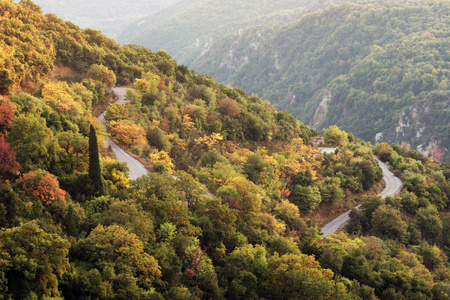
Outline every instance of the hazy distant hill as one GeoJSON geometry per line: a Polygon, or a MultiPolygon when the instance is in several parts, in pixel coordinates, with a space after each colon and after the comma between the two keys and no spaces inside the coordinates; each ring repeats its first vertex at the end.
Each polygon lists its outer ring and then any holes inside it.
{"type": "Polygon", "coordinates": [[[440,159],[447,157],[450,146],[450,104],[449,93],[450,35],[449,1],[430,1],[400,2],[396,4],[375,2],[371,4],[345,4],[305,16],[298,22],[287,27],[273,26],[258,26],[226,37],[216,42],[204,56],[192,63],[194,68],[228,84],[239,86],[250,92],[256,92],[282,109],[287,109],[301,120],[319,129],[335,124],[355,133],[357,137],[371,141],[404,142],[421,151],[440,159]]]}
{"type": "Polygon", "coordinates": [[[226,1],[212,0],[208,1],[194,0],[180,2],[154,15],[145,18],[132,24],[119,36],[118,41],[124,43],[136,43],[157,50],[161,48],[166,50],[174,56],[181,63],[188,64],[208,51],[214,41],[225,35],[254,25],[271,23],[286,24],[296,20],[305,13],[327,5],[328,1],[321,0],[312,2],[307,0],[288,0],[272,1],[250,0],[240,1],[236,0],[226,1]]]}
{"type": "Polygon", "coordinates": [[[33,2],[42,7],[44,13],[54,13],[66,20],[71,21],[83,28],[87,27],[99,30],[111,37],[116,37],[122,31],[123,27],[135,20],[153,14],[180,0],[121,0],[123,1],[113,0],[106,1],[102,0],[76,0],[72,1],[66,0],[34,0],[33,2]]]}

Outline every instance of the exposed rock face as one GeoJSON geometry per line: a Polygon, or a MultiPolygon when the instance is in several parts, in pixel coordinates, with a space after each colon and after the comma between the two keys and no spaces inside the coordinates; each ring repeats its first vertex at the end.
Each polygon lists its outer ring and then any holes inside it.
{"type": "Polygon", "coordinates": [[[418,145],[417,150],[426,156],[430,157],[434,160],[439,161],[443,161],[445,157],[445,153],[448,152],[448,149],[442,149],[441,146],[442,142],[440,141],[432,141],[430,144],[424,147],[423,145],[418,145]]]}
{"type": "Polygon", "coordinates": [[[316,110],[312,121],[312,127],[315,128],[324,121],[327,115],[328,111],[328,103],[332,100],[332,96],[329,90],[325,90],[323,98],[316,110]]]}
{"type": "Polygon", "coordinates": [[[227,54],[223,61],[221,62],[220,67],[221,68],[227,69],[229,71],[235,71],[239,69],[240,67],[248,62],[248,56],[235,56],[234,51],[235,50],[230,50],[227,54]]]}
{"type": "Polygon", "coordinates": [[[438,161],[443,161],[448,160],[449,150],[445,145],[445,141],[441,137],[433,136],[430,132],[430,125],[426,117],[430,113],[430,109],[426,104],[422,107],[415,106],[404,110],[400,116],[396,127],[395,128],[395,132],[385,132],[381,133],[381,139],[378,133],[375,139],[376,142],[380,142],[385,141],[390,143],[394,142],[398,144],[405,143],[407,144],[409,148],[414,149],[426,156],[438,161]],[[421,111],[423,115],[420,114],[421,111]]]}
{"type": "MultiPolygon", "coordinates": [[[[214,41],[211,37],[209,40],[205,42],[203,46],[200,54],[199,57],[203,57],[204,55],[210,51],[211,46],[214,41]]],[[[196,48],[200,48],[200,41],[201,40],[197,39],[196,44],[196,48]]]]}
{"type": "Polygon", "coordinates": [[[383,134],[384,133],[380,132],[376,134],[375,138],[375,142],[377,143],[382,141],[383,139],[383,134]]]}

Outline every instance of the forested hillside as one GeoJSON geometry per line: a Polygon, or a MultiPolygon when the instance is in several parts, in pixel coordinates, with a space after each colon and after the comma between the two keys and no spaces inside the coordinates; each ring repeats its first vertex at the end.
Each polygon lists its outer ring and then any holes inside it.
{"type": "Polygon", "coordinates": [[[306,16],[296,23],[286,27],[255,27],[216,42],[204,56],[192,64],[198,70],[209,74],[221,81],[257,93],[263,98],[268,99],[280,109],[287,109],[295,116],[318,129],[334,124],[351,131],[358,137],[366,140],[404,143],[439,160],[449,160],[450,137],[449,100],[449,53],[450,49],[449,30],[449,1],[377,1],[375,2],[339,5],[306,16]]]}
{"type": "Polygon", "coordinates": [[[81,29],[52,15],[45,15],[29,0],[19,4],[6,0],[0,3],[0,299],[382,299],[448,299],[450,292],[450,272],[448,258],[450,247],[449,226],[450,166],[436,162],[407,147],[384,143],[373,146],[334,126],[327,128],[322,136],[287,113],[276,110],[270,103],[239,89],[223,85],[178,63],[165,51],[156,52],[136,46],[121,46],[97,31],[81,29]],[[128,178],[128,166],[116,158],[104,141],[107,135],[148,167],[150,173],[133,181],[128,178]],[[398,195],[384,199],[374,196],[383,188],[382,175],[374,154],[386,161],[405,182],[405,189],[398,195]],[[322,239],[319,227],[329,220],[360,203],[363,209],[353,211],[348,230],[322,239]],[[115,103],[114,85],[129,85],[124,104],[115,103]],[[332,154],[321,154],[313,142],[338,147],[332,154]],[[109,129],[106,133],[95,117],[105,110],[109,129]]]}
{"type": "MultiPolygon", "coordinates": [[[[231,1],[207,1],[196,0],[192,1],[182,1],[154,15],[146,17],[128,26],[119,37],[118,41],[122,43],[134,43],[148,47],[155,50],[164,49],[173,55],[181,63],[189,65],[196,59],[200,59],[204,54],[208,52],[214,41],[230,33],[237,32],[250,26],[262,24],[287,24],[296,20],[304,14],[328,6],[330,1],[318,0],[312,1],[300,0],[263,1],[259,0],[231,1]]],[[[343,2],[340,0],[336,0],[335,2],[343,2]]]]}
{"type": "Polygon", "coordinates": [[[143,17],[147,17],[177,2],[177,0],[110,0],[106,1],[98,0],[78,0],[74,1],[64,0],[35,0],[34,2],[41,7],[44,13],[52,13],[83,28],[90,28],[99,30],[111,37],[116,38],[128,24],[143,17]]]}

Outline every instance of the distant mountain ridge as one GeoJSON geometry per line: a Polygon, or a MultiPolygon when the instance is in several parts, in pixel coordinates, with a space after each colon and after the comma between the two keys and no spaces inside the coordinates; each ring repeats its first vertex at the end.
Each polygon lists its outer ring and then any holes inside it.
{"type": "MultiPolygon", "coordinates": [[[[328,6],[330,1],[319,0],[311,2],[303,0],[299,1],[293,0],[270,1],[252,0],[239,1],[235,0],[227,1],[210,0],[210,1],[194,0],[190,1],[182,1],[163,10],[154,15],[136,21],[126,28],[118,38],[120,43],[136,43],[157,50],[161,48],[166,50],[170,53],[180,62],[188,65],[193,61],[202,57],[209,49],[214,41],[230,33],[239,31],[253,25],[270,24],[287,24],[296,20],[306,13],[328,6]]],[[[332,2],[344,2],[338,0],[332,2]]]]}
{"type": "Polygon", "coordinates": [[[124,26],[142,17],[150,15],[165,8],[180,0],[121,0],[123,1],[111,0],[106,1],[98,0],[77,0],[73,1],[63,0],[34,0],[33,2],[41,6],[44,13],[53,13],[66,20],[70,21],[83,28],[90,28],[99,30],[111,37],[116,38],[124,26]]]}
{"type": "Polygon", "coordinates": [[[404,143],[438,160],[449,160],[450,139],[449,65],[450,50],[449,29],[449,1],[417,1],[413,2],[344,4],[308,15],[290,26],[257,26],[228,36],[216,42],[203,57],[193,62],[192,66],[200,72],[204,72],[225,83],[241,87],[271,101],[279,108],[288,110],[301,120],[318,129],[336,124],[365,140],[404,143]]]}

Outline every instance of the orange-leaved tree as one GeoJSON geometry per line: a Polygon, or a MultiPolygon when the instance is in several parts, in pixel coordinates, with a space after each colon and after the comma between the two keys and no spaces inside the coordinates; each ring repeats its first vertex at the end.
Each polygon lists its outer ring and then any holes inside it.
{"type": "Polygon", "coordinates": [[[16,157],[15,152],[11,147],[5,140],[5,136],[10,127],[13,122],[15,106],[11,103],[8,97],[0,98],[0,179],[4,179],[3,180],[12,178],[20,169],[20,164],[16,161],[16,157]]]}
{"type": "Polygon", "coordinates": [[[87,75],[91,78],[104,84],[107,88],[111,88],[115,85],[116,81],[116,77],[113,71],[109,70],[106,66],[102,65],[95,64],[90,67],[90,68],[87,75]]]}
{"type": "Polygon", "coordinates": [[[16,160],[15,151],[11,147],[6,141],[4,137],[0,133],[0,180],[4,180],[13,178],[19,171],[21,166],[16,160]]]}
{"type": "Polygon", "coordinates": [[[54,201],[61,201],[65,200],[66,192],[60,188],[59,183],[55,176],[43,170],[36,170],[25,173],[19,181],[23,186],[23,190],[32,196],[42,201],[46,206],[50,205],[54,201]]]}
{"type": "Polygon", "coordinates": [[[5,98],[0,97],[0,135],[5,135],[8,128],[9,128],[13,121],[15,108],[14,104],[10,103],[9,97],[3,97],[5,98]]]}

